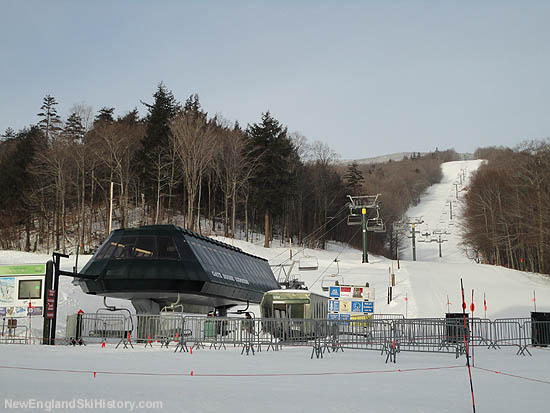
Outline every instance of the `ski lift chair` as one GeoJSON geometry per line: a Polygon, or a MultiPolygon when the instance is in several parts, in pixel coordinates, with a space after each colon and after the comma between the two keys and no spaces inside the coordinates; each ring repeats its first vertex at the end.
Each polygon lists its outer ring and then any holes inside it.
{"type": "Polygon", "coordinates": [[[308,271],[313,270],[317,270],[318,268],[318,261],[317,257],[304,256],[304,257],[300,259],[298,265],[298,269],[301,271],[305,270],[308,271]]]}
{"type": "Polygon", "coordinates": [[[367,231],[378,232],[384,232],[386,231],[384,222],[381,218],[375,217],[377,218],[372,218],[367,220],[367,231]]]}
{"type": "Polygon", "coordinates": [[[375,233],[385,233],[386,231],[385,223],[383,222],[381,222],[381,224],[377,226],[374,230],[375,233]]]}
{"type": "Polygon", "coordinates": [[[360,214],[349,214],[347,218],[347,225],[361,225],[362,222],[362,218],[360,214]]]}
{"type": "Polygon", "coordinates": [[[323,291],[329,291],[330,286],[345,285],[344,278],[342,275],[338,274],[328,274],[330,275],[325,275],[322,279],[321,283],[321,287],[323,291]]]}
{"type": "Polygon", "coordinates": [[[323,291],[329,291],[330,287],[333,286],[343,285],[345,284],[343,276],[339,274],[339,260],[335,257],[334,261],[337,265],[337,272],[334,274],[325,275],[321,281],[321,287],[323,291]]]}

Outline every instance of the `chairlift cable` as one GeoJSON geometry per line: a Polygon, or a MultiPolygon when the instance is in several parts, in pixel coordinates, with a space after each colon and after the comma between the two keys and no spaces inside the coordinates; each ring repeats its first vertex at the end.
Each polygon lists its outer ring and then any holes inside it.
{"type": "Polygon", "coordinates": [[[325,223],[321,225],[316,229],[309,234],[308,234],[303,238],[302,243],[314,236],[317,232],[321,231],[324,227],[341,214],[348,206],[344,205],[338,212],[325,223]]]}
{"type": "MultiPolygon", "coordinates": [[[[303,246],[299,248],[294,256],[295,258],[298,254],[303,253],[305,258],[305,254],[306,247],[303,246]]],[[[347,219],[347,216],[343,218],[339,222],[335,224],[335,226],[329,229],[323,234],[321,235],[324,235],[332,230],[346,219],[347,219]]],[[[281,266],[283,265],[292,259],[288,258],[287,259],[279,264],[277,264],[281,266]]],[[[283,252],[274,257],[275,258],[276,258],[286,252],[287,251],[283,251],[283,252]]]]}
{"type": "MultiPolygon", "coordinates": [[[[314,235],[320,230],[324,227],[322,225],[310,233],[305,236],[302,240],[302,243],[314,235]]],[[[337,216],[343,212],[346,207],[347,206],[343,206],[328,222],[327,220],[327,224],[331,222],[332,220],[336,219],[337,216]]],[[[287,251],[283,251],[272,258],[272,260],[276,258],[285,253],[287,251]]],[[[297,249],[302,249],[302,251],[299,251],[295,254],[298,254],[303,251],[306,247],[300,247],[297,249]]],[[[328,230],[327,232],[335,228],[335,226],[328,230]]],[[[290,259],[288,259],[282,263],[281,264],[285,263],[290,259]]],[[[337,225],[343,221],[339,221],[336,225],[337,225]]]]}
{"type": "Polygon", "coordinates": [[[342,248],[335,258],[336,259],[332,260],[322,273],[319,276],[308,288],[312,288],[326,272],[330,267],[335,260],[340,256],[346,247],[350,244],[353,239],[359,232],[362,228],[360,226],[357,230],[348,241],[342,248]]]}
{"type": "MultiPolygon", "coordinates": [[[[321,236],[324,236],[335,228],[346,219],[347,219],[347,215],[333,226],[325,231],[321,236]]],[[[305,246],[300,246],[302,247],[298,247],[296,254],[294,256],[304,252],[306,248],[305,246]]],[[[321,227],[304,237],[302,243],[308,238],[315,234],[321,227]]],[[[270,259],[273,260],[286,253],[288,251],[286,250],[285,250],[270,259]]],[[[329,222],[335,219],[343,210],[344,209],[342,209],[333,217],[327,222],[329,222]]],[[[290,261],[290,258],[287,258],[287,259],[279,264],[277,265],[282,265],[290,261]]]]}

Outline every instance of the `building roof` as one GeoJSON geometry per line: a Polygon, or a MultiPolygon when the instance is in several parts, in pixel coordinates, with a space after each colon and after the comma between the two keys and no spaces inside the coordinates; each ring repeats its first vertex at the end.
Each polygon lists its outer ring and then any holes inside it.
{"type": "Polygon", "coordinates": [[[97,276],[96,280],[84,281],[90,292],[107,295],[111,292],[117,293],[120,298],[124,292],[131,298],[131,291],[139,290],[141,298],[148,292],[191,293],[201,295],[214,295],[241,301],[259,302],[265,291],[280,288],[266,259],[243,252],[238,248],[174,225],[151,225],[142,227],[114,230],[82,270],[83,274],[97,276]]]}

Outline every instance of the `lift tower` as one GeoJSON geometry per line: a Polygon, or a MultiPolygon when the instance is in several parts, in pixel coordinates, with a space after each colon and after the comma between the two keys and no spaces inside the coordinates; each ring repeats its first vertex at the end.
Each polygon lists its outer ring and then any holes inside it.
{"type": "Polygon", "coordinates": [[[347,195],[350,200],[348,204],[349,210],[348,221],[348,225],[362,225],[362,263],[368,263],[368,242],[367,231],[376,232],[385,232],[385,225],[379,214],[379,209],[380,207],[378,199],[380,194],[368,195],[355,196],[347,195]],[[368,218],[368,209],[375,210],[375,216],[368,218]]]}

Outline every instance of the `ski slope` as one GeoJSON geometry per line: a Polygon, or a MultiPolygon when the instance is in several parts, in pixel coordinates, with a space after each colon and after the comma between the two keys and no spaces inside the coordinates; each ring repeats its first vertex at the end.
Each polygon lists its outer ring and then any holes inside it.
{"type": "MultiPolygon", "coordinates": [[[[162,402],[160,409],[143,407],[140,411],[226,412],[382,411],[403,412],[458,412],[473,411],[468,374],[463,358],[457,359],[451,354],[399,353],[396,365],[385,364],[379,352],[359,350],[325,354],[323,359],[310,359],[311,348],[287,348],[277,352],[264,350],[253,356],[242,356],[238,347],[221,350],[196,349],[192,354],[138,345],[133,349],[116,349],[109,343],[105,349],[92,344],[84,347],[0,345],[0,383],[5,411],[34,411],[28,403],[43,403],[43,411],[76,411],[74,407],[48,409],[47,403],[79,403],[91,411],[104,411],[102,403],[110,403],[124,411],[139,411],[138,402],[162,402]],[[27,403],[27,408],[14,409],[14,403],[27,403]]],[[[459,220],[461,205],[457,203],[452,223],[445,210],[447,200],[454,194],[457,173],[466,168],[470,173],[480,165],[479,160],[443,164],[443,181],[428,190],[419,204],[409,211],[409,216],[422,216],[421,233],[445,228],[448,240],[443,245],[443,257],[439,259],[437,244],[417,243],[417,262],[411,261],[410,240],[404,239],[399,271],[396,263],[385,258],[371,255],[368,263],[361,263],[361,251],[332,242],[325,251],[294,249],[290,260],[290,249],[275,242],[270,249],[264,248],[262,238],[249,242],[219,238],[248,252],[269,259],[276,276],[284,275],[280,269],[288,270],[295,260],[291,276],[301,278],[310,289],[320,292],[323,280],[334,280],[333,273],[343,277],[346,284],[363,284],[367,282],[376,289],[375,313],[403,313],[410,317],[443,317],[450,300],[449,311],[461,311],[460,282],[462,277],[470,300],[472,288],[477,309],[483,309],[483,293],[487,299],[489,318],[512,317],[528,317],[533,307],[532,296],[536,289],[538,311],[550,311],[550,278],[545,276],[476,263],[467,257],[460,245],[459,220]],[[386,294],[392,266],[396,276],[393,301],[388,304],[386,294]],[[318,262],[318,270],[299,271],[300,260],[318,262]]],[[[478,347],[476,351],[476,367],[472,371],[477,411],[517,411],[528,407],[530,412],[546,412],[548,407],[550,351],[544,348],[531,348],[533,357],[517,356],[515,347],[496,351],[478,347]]],[[[58,336],[64,336],[65,315],[79,311],[94,312],[103,305],[102,298],[85,294],[67,278],[62,278],[60,286],[58,336]]],[[[49,255],[0,251],[0,263],[41,263],[49,259],[49,255]]],[[[109,299],[108,304],[131,307],[128,301],[109,299]]],[[[71,270],[75,257],[62,261],[62,268],[71,270]]],[[[79,257],[80,268],[90,257],[79,257]]]]}
{"type": "MultiPolygon", "coordinates": [[[[469,304],[471,300],[471,291],[474,290],[474,303],[477,310],[476,316],[484,317],[483,302],[485,294],[488,318],[519,317],[528,317],[533,309],[533,292],[536,291],[537,311],[550,311],[550,277],[533,273],[522,272],[492,265],[480,264],[467,257],[461,244],[460,228],[461,200],[463,193],[459,191],[459,200],[453,207],[453,220],[448,213],[448,201],[455,199],[455,182],[459,182],[458,177],[463,171],[464,181],[459,189],[467,186],[470,175],[482,162],[478,160],[450,162],[442,165],[443,178],[441,182],[429,188],[418,205],[408,210],[408,217],[422,217],[424,223],[417,226],[420,233],[431,232],[435,230],[447,231],[446,240],[442,245],[443,258],[439,258],[437,243],[417,242],[417,261],[412,261],[411,240],[404,237],[400,253],[400,270],[396,262],[382,257],[369,255],[369,263],[362,263],[362,252],[338,243],[329,243],[326,250],[317,250],[293,248],[291,260],[289,245],[281,246],[276,240],[270,248],[263,248],[263,239],[256,239],[251,242],[216,237],[221,241],[234,245],[249,253],[268,259],[276,276],[282,280],[295,260],[291,276],[303,280],[311,291],[321,292],[322,281],[335,281],[333,275],[338,274],[346,284],[368,284],[376,289],[375,313],[399,313],[412,317],[442,317],[448,308],[451,312],[461,312],[460,278],[463,280],[469,304]],[[387,304],[387,293],[392,267],[396,277],[396,285],[393,290],[393,301],[387,304]],[[318,261],[318,270],[299,271],[299,261],[318,261]]],[[[81,309],[86,312],[94,312],[104,304],[101,297],[86,295],[66,277],[62,277],[59,300],[59,333],[63,333],[66,315],[74,313],[81,309]]],[[[47,255],[10,251],[0,251],[0,264],[19,263],[42,263],[51,258],[47,255]]],[[[133,308],[127,300],[108,299],[108,304],[133,308]]],[[[75,262],[75,256],[62,261],[62,269],[71,270],[75,262]]],[[[84,266],[90,256],[79,256],[79,267],[84,266]]],[[[259,315],[257,306],[252,309],[259,315]]]]}

